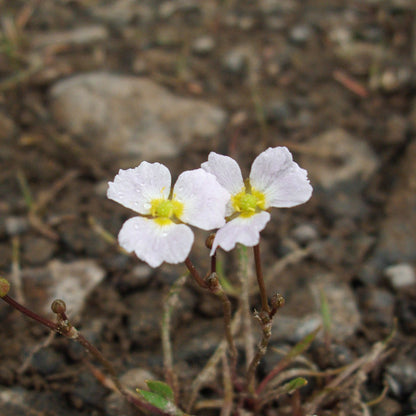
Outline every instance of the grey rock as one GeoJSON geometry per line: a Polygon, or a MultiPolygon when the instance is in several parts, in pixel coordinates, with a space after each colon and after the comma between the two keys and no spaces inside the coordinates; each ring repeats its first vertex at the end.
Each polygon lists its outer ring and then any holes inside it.
{"type": "Polygon", "coordinates": [[[325,297],[330,312],[331,328],[331,336],[335,341],[342,342],[352,336],[361,324],[361,316],[356,303],[355,297],[349,286],[334,275],[330,274],[320,275],[312,280],[310,289],[315,298],[316,308],[320,310],[322,302],[322,296],[325,297]]]}
{"type": "Polygon", "coordinates": [[[92,140],[100,140],[98,146],[122,158],[130,164],[139,159],[155,160],[161,157],[172,157],[178,154],[192,139],[201,138],[205,139],[217,135],[224,125],[227,116],[222,109],[199,100],[178,97],[149,79],[115,75],[104,73],[91,73],[77,76],[59,82],[53,87],[50,93],[53,114],[58,123],[72,134],[92,140]]]}
{"type": "Polygon", "coordinates": [[[318,239],[319,235],[318,231],[314,225],[305,223],[299,225],[292,230],[291,234],[295,241],[301,245],[305,245],[317,239],[318,239]]]}
{"type": "Polygon", "coordinates": [[[261,0],[259,3],[260,9],[263,13],[267,15],[277,13],[287,13],[295,11],[299,6],[297,2],[293,0],[261,0]]]}
{"type": "Polygon", "coordinates": [[[2,416],[30,415],[33,414],[48,414],[53,415],[58,414],[61,416],[73,416],[73,408],[72,410],[68,408],[63,397],[59,397],[56,392],[29,391],[19,387],[15,388],[2,388],[0,390],[0,407],[2,416]]]}
{"type": "Polygon", "coordinates": [[[340,217],[359,218],[367,213],[367,207],[361,193],[379,166],[379,160],[367,143],[352,136],[344,130],[336,128],[328,131],[311,139],[307,144],[311,151],[301,156],[300,165],[308,170],[311,181],[314,185],[317,196],[321,198],[322,207],[331,216],[340,217]]]}
{"type": "Polygon", "coordinates": [[[73,321],[78,317],[82,309],[87,298],[93,289],[101,282],[105,275],[104,271],[95,261],[86,259],[68,263],[64,263],[58,260],[52,260],[44,268],[22,269],[22,278],[25,297],[29,307],[39,311],[44,314],[52,315],[50,308],[51,303],[56,299],[60,299],[64,300],[67,306],[67,313],[73,321]]]}
{"type": "Polygon", "coordinates": [[[388,384],[390,388],[391,393],[396,397],[402,399],[406,396],[414,392],[416,388],[416,367],[415,363],[410,359],[405,357],[401,357],[393,363],[386,365],[386,379],[388,384]]]}
{"type": "Polygon", "coordinates": [[[340,342],[344,341],[353,335],[359,326],[361,322],[360,314],[353,294],[348,285],[342,282],[334,275],[329,274],[325,275],[318,275],[313,278],[305,290],[298,290],[298,294],[291,298],[291,302],[294,306],[292,310],[286,311],[284,307],[279,314],[278,319],[274,320],[272,334],[272,342],[298,342],[314,330],[322,325],[322,316],[320,312],[322,300],[322,294],[324,294],[330,311],[331,327],[331,337],[336,342],[340,342]],[[299,292],[303,292],[302,296],[299,292]],[[298,303],[302,301],[302,305],[298,303]]]}
{"type": "Polygon", "coordinates": [[[31,361],[31,366],[36,372],[46,376],[57,373],[61,371],[65,368],[65,361],[63,356],[49,347],[47,348],[43,348],[36,352],[33,357],[31,361]]]}
{"type": "Polygon", "coordinates": [[[118,1],[98,3],[90,7],[90,13],[95,17],[114,26],[119,27],[124,26],[133,20],[137,19],[147,23],[153,20],[155,16],[153,8],[143,2],[138,2],[134,0],[116,0],[118,1]]]}
{"type": "Polygon", "coordinates": [[[5,219],[5,223],[4,225],[7,233],[11,236],[22,234],[26,232],[29,228],[29,223],[27,217],[9,216],[5,219]]]}
{"type": "Polygon", "coordinates": [[[29,237],[24,240],[22,245],[23,251],[23,257],[29,264],[34,265],[41,265],[46,263],[52,256],[54,252],[57,248],[56,242],[40,237],[29,237]]]}
{"type": "Polygon", "coordinates": [[[32,47],[39,48],[62,45],[83,45],[95,43],[107,40],[109,35],[107,30],[104,26],[98,25],[90,25],[92,26],[80,27],[68,31],[52,32],[37,34],[31,40],[32,47]]]}
{"type": "Polygon", "coordinates": [[[289,34],[289,38],[291,42],[298,45],[302,45],[306,43],[309,39],[311,37],[312,33],[310,26],[304,24],[300,24],[295,26],[291,29],[289,34]]]}
{"type": "Polygon", "coordinates": [[[267,120],[272,121],[284,122],[284,121],[289,119],[292,115],[292,112],[288,103],[287,100],[281,99],[276,99],[265,105],[265,113],[267,120]]]}
{"type": "Polygon", "coordinates": [[[416,277],[414,269],[410,264],[406,263],[402,263],[387,267],[384,271],[384,274],[393,288],[398,289],[404,288],[416,284],[416,277]]]}
{"type": "Polygon", "coordinates": [[[232,74],[240,76],[244,76],[248,70],[249,61],[248,59],[247,52],[246,48],[242,47],[236,47],[228,52],[222,59],[222,63],[224,70],[232,74]]]}
{"type": "Polygon", "coordinates": [[[198,1],[192,0],[177,0],[175,1],[165,1],[159,6],[158,13],[161,18],[167,19],[171,17],[174,13],[180,11],[184,12],[189,11],[198,11],[201,6],[198,1]]]}
{"type": "Polygon", "coordinates": [[[379,164],[379,160],[375,154],[365,141],[355,138],[343,129],[335,128],[315,137],[308,141],[308,146],[312,149],[319,149],[319,154],[314,153],[302,155],[300,165],[307,169],[312,181],[327,190],[331,190],[341,183],[350,182],[354,182],[356,187],[361,189],[366,182],[376,170],[379,164]]]}
{"type": "Polygon", "coordinates": [[[206,55],[213,51],[215,47],[215,40],[212,36],[206,35],[198,37],[193,41],[192,46],[192,50],[195,54],[202,55],[206,55]]]}
{"type": "Polygon", "coordinates": [[[379,288],[370,287],[366,288],[358,289],[358,293],[360,306],[363,312],[363,319],[367,326],[381,326],[385,328],[392,328],[394,324],[394,319],[395,313],[394,309],[395,305],[395,298],[389,291],[379,288]]]}
{"type": "Polygon", "coordinates": [[[274,320],[271,339],[271,342],[285,342],[296,343],[302,340],[306,336],[322,325],[322,319],[318,312],[312,313],[308,313],[305,317],[286,316],[284,310],[283,310],[279,316],[274,320]]]}
{"type": "Polygon", "coordinates": [[[416,183],[414,179],[414,162],[416,159],[416,141],[413,141],[408,147],[402,161],[400,163],[400,169],[397,173],[394,184],[389,194],[390,197],[385,210],[386,214],[380,225],[379,239],[372,258],[368,261],[378,270],[382,270],[386,267],[394,264],[403,263],[412,263],[416,262],[416,253],[415,249],[416,243],[416,183]]]}

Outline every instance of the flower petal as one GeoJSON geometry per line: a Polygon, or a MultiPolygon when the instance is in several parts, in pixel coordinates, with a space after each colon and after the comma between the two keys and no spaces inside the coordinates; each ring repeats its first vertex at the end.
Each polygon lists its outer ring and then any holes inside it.
{"type": "Polygon", "coordinates": [[[213,255],[218,246],[219,246],[228,252],[235,247],[236,243],[240,243],[246,246],[251,247],[256,245],[259,243],[260,233],[265,227],[270,218],[270,213],[264,211],[248,217],[240,216],[232,220],[219,230],[217,232],[212,246],[211,255],[213,255]]]}
{"type": "Polygon", "coordinates": [[[225,210],[227,202],[230,200],[230,195],[218,182],[215,176],[202,169],[197,169],[190,171],[185,171],[179,176],[173,191],[173,199],[182,202],[184,206],[183,212],[179,219],[184,222],[202,229],[207,230],[222,227],[225,223],[225,210]]]}
{"type": "MultiPolygon", "coordinates": [[[[214,152],[210,152],[207,162],[202,163],[201,167],[206,171],[216,176],[218,182],[232,195],[238,194],[240,192],[245,188],[244,183],[240,168],[235,160],[227,156],[221,155],[214,152]]],[[[230,200],[227,205],[225,216],[231,215],[234,211],[230,200]]]]}
{"type": "Polygon", "coordinates": [[[186,225],[173,223],[166,225],[160,225],[154,220],[141,217],[133,217],[125,222],[122,227],[118,237],[120,246],[129,252],[135,252],[138,258],[144,261],[154,268],[159,266],[164,262],[175,264],[183,262],[189,254],[194,240],[194,236],[192,230],[186,225]]]}
{"type": "Polygon", "coordinates": [[[289,150],[285,147],[278,147],[274,148],[269,148],[258,156],[253,162],[250,174],[250,184],[257,190],[264,193],[266,198],[266,208],[273,207],[292,207],[306,202],[311,196],[312,192],[312,188],[307,177],[307,171],[301,168],[295,163],[289,150]]]}
{"type": "Polygon", "coordinates": [[[107,192],[107,197],[141,214],[146,215],[150,213],[150,200],[158,198],[168,198],[171,186],[171,176],[169,170],[163,165],[159,163],[149,163],[144,161],[137,168],[124,170],[120,169],[113,182],[109,182],[109,188],[107,192]]]}
{"type": "Polygon", "coordinates": [[[207,162],[202,163],[201,167],[206,171],[216,176],[218,182],[232,195],[239,193],[244,187],[244,183],[240,168],[235,160],[230,157],[218,154],[214,152],[210,152],[207,162]]]}

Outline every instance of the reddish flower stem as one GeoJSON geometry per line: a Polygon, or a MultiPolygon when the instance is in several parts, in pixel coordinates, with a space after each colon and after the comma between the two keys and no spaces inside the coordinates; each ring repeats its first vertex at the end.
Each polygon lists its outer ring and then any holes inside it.
{"type": "Polygon", "coordinates": [[[270,312],[270,308],[268,302],[263,276],[261,262],[260,250],[259,245],[254,246],[253,249],[255,262],[256,272],[257,279],[261,298],[262,311],[268,313],[270,312]]]}
{"type": "Polygon", "coordinates": [[[5,295],[5,296],[0,299],[2,299],[7,303],[25,315],[43,325],[56,332],[59,332],[58,325],[55,323],[47,319],[40,316],[34,312],[28,309],[7,295],[5,295]]]}

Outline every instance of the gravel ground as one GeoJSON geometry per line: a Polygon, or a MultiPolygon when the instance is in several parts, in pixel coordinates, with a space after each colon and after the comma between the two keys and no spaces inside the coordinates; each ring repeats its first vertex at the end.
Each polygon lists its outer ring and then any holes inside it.
{"type": "MultiPolygon", "coordinates": [[[[416,181],[416,10],[413,0],[376,1],[264,0],[255,1],[173,0],[168,1],[110,0],[0,0],[0,273],[12,282],[12,295],[42,315],[51,317],[50,301],[58,297],[65,299],[72,322],[111,360],[126,386],[137,388],[148,378],[163,378],[160,324],[166,291],[184,271],[184,266],[165,265],[155,270],[120,251],[113,238],[132,212],[106,199],[107,184],[121,167],[135,167],[143,160],[164,162],[176,177],[182,170],[198,168],[210,151],[232,155],[247,174],[254,158],[267,147],[288,146],[298,164],[307,169],[315,192],[308,203],[295,208],[275,210],[261,242],[267,291],[281,293],[287,302],[274,321],[270,349],[258,368],[259,383],[282,359],[282,354],[322,324],[324,328],[307,350],[290,365],[294,375],[309,370],[308,384],[293,395],[272,400],[257,415],[410,415],[416,413],[416,181]]],[[[0,413],[4,415],[78,415],[115,416],[140,414],[107,388],[86,364],[84,348],[34,324],[2,302],[0,306],[0,413]]],[[[222,338],[221,303],[188,281],[181,291],[172,322],[173,355],[184,401],[194,381],[222,338]]],[[[205,382],[193,414],[220,415],[215,399],[222,395],[222,373],[205,382]]],[[[220,254],[221,265],[233,287],[238,287],[241,265],[237,253],[220,254]]],[[[207,234],[198,232],[191,257],[200,270],[208,270],[209,261],[204,242],[207,234]]],[[[247,351],[247,339],[240,333],[236,340],[241,358],[247,351]]],[[[250,298],[251,308],[260,308],[260,300],[255,290],[250,298]]],[[[256,320],[252,319],[254,347],[259,336],[256,320]]],[[[233,314],[239,307],[232,293],[233,314]]],[[[255,414],[246,402],[246,414],[255,414]]],[[[250,267],[246,279],[254,278],[250,267]]],[[[253,263],[250,250],[247,263],[253,263]]]]}

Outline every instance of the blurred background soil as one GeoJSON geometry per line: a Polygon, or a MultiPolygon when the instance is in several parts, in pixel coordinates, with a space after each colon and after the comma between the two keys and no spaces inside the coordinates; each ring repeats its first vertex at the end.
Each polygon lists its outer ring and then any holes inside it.
{"type": "MultiPolygon", "coordinates": [[[[298,164],[307,169],[315,192],[307,204],[288,210],[274,210],[261,244],[268,293],[280,292],[287,301],[274,323],[271,348],[259,368],[259,378],[268,373],[282,357],[276,352],[289,348],[322,323],[322,302],[329,307],[331,322],[324,340],[318,338],[305,355],[316,371],[345,366],[368,353],[397,328],[386,350],[366,371],[319,407],[318,415],[409,415],[416,412],[416,170],[416,7],[413,0],[322,1],[318,0],[172,0],[166,1],[114,0],[0,0],[0,273],[12,282],[12,295],[41,314],[51,317],[50,302],[57,297],[65,299],[71,319],[114,365],[126,383],[136,387],[147,378],[163,378],[163,359],[160,346],[160,323],[164,298],[170,286],[185,271],[183,266],[164,265],[155,270],[120,251],[114,239],[124,221],[135,214],[106,198],[107,183],[122,168],[137,166],[143,160],[164,162],[176,177],[182,170],[198,168],[211,151],[232,155],[247,175],[253,159],[269,146],[288,146],[298,164]]],[[[0,411],[1,415],[109,415],[134,414],[93,376],[85,364],[86,354],[80,346],[58,336],[50,337],[47,331],[0,302],[0,411]]],[[[182,291],[172,326],[175,364],[185,391],[223,336],[220,301],[188,282],[182,291]]],[[[203,272],[209,268],[208,250],[204,246],[205,233],[198,232],[191,258],[203,272]]],[[[230,283],[238,287],[236,253],[219,256],[230,283]]],[[[264,415],[292,415],[289,402],[282,400],[264,409],[264,415]]],[[[319,382],[312,379],[300,395],[305,403],[319,390],[319,382]]],[[[221,384],[214,380],[202,391],[202,398],[218,397],[221,384]]],[[[220,414],[216,409],[202,409],[198,414],[220,414]]],[[[259,308],[259,299],[254,292],[251,306],[259,308]]]]}

